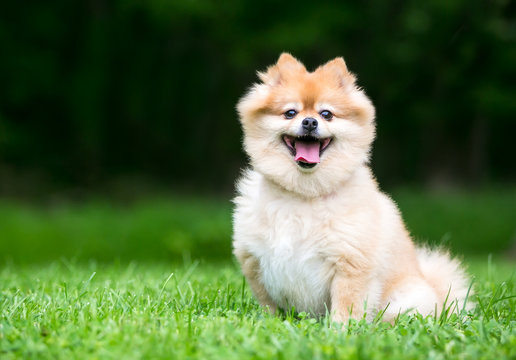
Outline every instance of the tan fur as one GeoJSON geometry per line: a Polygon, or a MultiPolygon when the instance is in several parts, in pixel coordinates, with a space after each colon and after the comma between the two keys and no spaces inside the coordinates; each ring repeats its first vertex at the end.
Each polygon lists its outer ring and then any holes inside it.
{"type": "Polygon", "coordinates": [[[458,262],[444,253],[415,247],[404,225],[395,203],[379,190],[368,166],[369,152],[375,133],[373,106],[362,90],[356,87],[354,75],[349,72],[343,59],[337,58],[311,72],[289,54],[282,54],[277,63],[258,75],[260,79],[240,101],[237,107],[244,132],[244,147],[251,160],[252,169],[247,170],[239,181],[234,214],[234,252],[256,297],[273,312],[278,308],[290,308],[318,315],[330,311],[335,321],[346,321],[349,317],[360,318],[365,314],[369,320],[379,311],[386,309],[384,318],[391,321],[399,312],[416,311],[426,315],[441,309],[449,293],[448,305],[453,301],[464,304],[469,283],[458,262]],[[299,168],[281,137],[296,134],[305,116],[318,119],[321,138],[333,138],[314,169],[299,168]],[[335,116],[330,122],[318,115],[322,110],[330,110],[335,116]],[[289,121],[283,114],[292,107],[299,114],[289,121]]]}

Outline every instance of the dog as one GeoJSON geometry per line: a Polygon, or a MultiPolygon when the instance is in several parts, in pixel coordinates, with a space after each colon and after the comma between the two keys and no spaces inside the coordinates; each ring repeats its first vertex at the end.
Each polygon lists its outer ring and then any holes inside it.
{"type": "Polygon", "coordinates": [[[419,313],[424,316],[438,314],[452,304],[460,309],[468,308],[469,280],[459,262],[444,251],[415,246],[404,224],[396,204],[380,190],[368,164],[371,147],[375,134],[375,110],[370,100],[356,84],[356,77],[348,69],[343,58],[336,58],[310,72],[292,55],[283,52],[275,65],[258,74],[260,80],[238,102],[237,109],[244,134],[243,143],[251,165],[238,180],[233,217],[233,252],[258,302],[273,313],[280,309],[287,311],[306,312],[314,316],[330,315],[332,321],[345,323],[351,318],[372,320],[380,313],[386,321],[393,321],[401,313],[419,313]]]}

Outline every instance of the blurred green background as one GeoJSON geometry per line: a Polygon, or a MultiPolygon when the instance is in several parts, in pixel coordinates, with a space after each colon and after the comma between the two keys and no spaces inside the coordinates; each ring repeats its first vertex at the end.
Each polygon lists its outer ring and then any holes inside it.
{"type": "Polygon", "coordinates": [[[501,0],[488,1],[410,0],[396,1],[316,2],[158,0],[138,1],[59,1],[3,2],[0,12],[0,258],[9,261],[44,261],[64,257],[106,260],[206,258],[231,259],[231,200],[234,181],[247,161],[241,149],[241,133],[234,108],[239,97],[256,79],[255,72],[275,62],[280,52],[288,50],[312,69],[335,56],[343,56],[376,106],[378,135],[374,145],[372,166],[383,188],[392,193],[417,240],[445,244],[457,252],[469,254],[495,253],[514,257],[516,252],[516,169],[514,137],[516,130],[516,2],[501,0]]]}

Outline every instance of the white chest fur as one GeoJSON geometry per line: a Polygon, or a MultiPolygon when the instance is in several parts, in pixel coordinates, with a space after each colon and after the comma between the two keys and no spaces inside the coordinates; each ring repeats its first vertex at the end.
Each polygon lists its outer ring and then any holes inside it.
{"type": "MultiPolygon", "coordinates": [[[[275,239],[274,243],[264,244],[253,248],[254,255],[259,258],[262,280],[267,291],[276,304],[289,311],[294,306],[297,312],[304,311],[314,314],[324,314],[326,309],[330,310],[330,284],[333,273],[331,267],[318,252],[316,246],[310,241],[299,238],[300,234],[291,233],[275,239]]],[[[289,224],[285,224],[285,228],[289,228],[289,224]]]]}
{"type": "Polygon", "coordinates": [[[314,314],[325,314],[326,310],[330,311],[330,287],[334,272],[333,266],[327,258],[323,249],[327,248],[328,217],[321,211],[315,211],[311,205],[292,199],[276,197],[258,184],[249,182],[240,185],[241,195],[235,201],[237,206],[234,216],[234,248],[242,248],[259,260],[261,281],[275,304],[288,311],[294,306],[297,312],[304,311],[314,314]]]}

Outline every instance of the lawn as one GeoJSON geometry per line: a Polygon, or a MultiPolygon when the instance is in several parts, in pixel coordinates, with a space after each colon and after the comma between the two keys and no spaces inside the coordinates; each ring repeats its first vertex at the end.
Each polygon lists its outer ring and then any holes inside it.
{"type": "Polygon", "coordinates": [[[257,305],[236,266],[231,263],[193,263],[175,266],[167,263],[98,264],[94,262],[79,264],[63,260],[44,265],[7,265],[0,272],[0,358],[5,359],[15,358],[60,359],[87,358],[116,359],[149,358],[246,359],[328,359],[335,358],[380,359],[514,359],[516,355],[516,308],[514,272],[511,264],[502,261],[492,262],[485,259],[471,261],[477,295],[473,296],[479,305],[469,314],[450,314],[445,318],[401,317],[396,324],[353,322],[343,329],[326,318],[318,319],[289,314],[279,317],[268,315],[257,305]]]}
{"type": "Polygon", "coordinates": [[[476,308],[469,313],[453,314],[441,318],[402,317],[393,325],[378,321],[368,324],[363,321],[353,322],[344,327],[331,323],[328,318],[314,319],[303,314],[269,315],[258,306],[231,256],[231,206],[228,201],[171,196],[149,198],[124,204],[104,199],[91,199],[82,203],[25,204],[11,201],[0,201],[0,358],[68,359],[73,358],[127,359],[135,358],[308,359],[342,358],[371,359],[516,359],[516,319],[515,262],[509,258],[508,249],[513,246],[516,222],[516,191],[510,188],[477,192],[425,193],[409,189],[394,191],[393,198],[398,202],[411,231],[419,241],[434,243],[444,242],[457,254],[462,254],[474,281],[476,308]]]}
{"type": "MultiPolygon", "coordinates": [[[[163,195],[149,197],[124,203],[103,198],[92,198],[79,203],[58,201],[42,204],[28,204],[0,199],[0,266],[3,260],[26,263],[51,261],[63,257],[87,261],[91,259],[107,262],[117,259],[125,262],[135,260],[159,261],[181,260],[185,257],[224,260],[231,260],[231,209],[230,196],[222,199],[163,195]]],[[[424,192],[412,189],[398,189],[392,192],[393,199],[398,203],[408,227],[418,242],[446,244],[455,254],[499,254],[507,252],[516,242],[516,186],[490,190],[442,192],[424,192]]]]}

